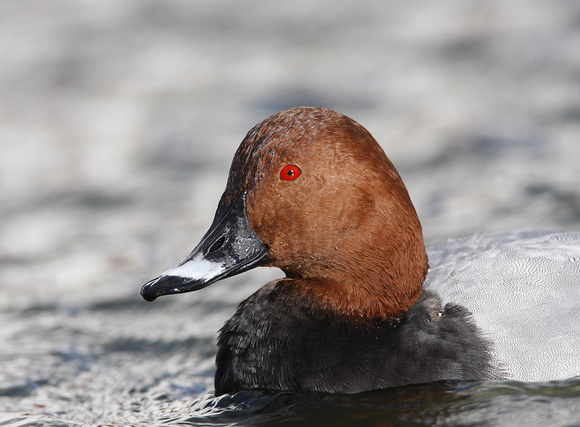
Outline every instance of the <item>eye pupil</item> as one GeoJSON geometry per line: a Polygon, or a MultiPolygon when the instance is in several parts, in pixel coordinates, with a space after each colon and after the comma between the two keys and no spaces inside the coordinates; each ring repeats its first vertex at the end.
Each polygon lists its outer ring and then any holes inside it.
{"type": "Polygon", "coordinates": [[[280,175],[281,179],[287,181],[291,181],[299,177],[301,173],[301,171],[299,167],[295,165],[289,165],[285,166],[281,171],[280,175]]]}

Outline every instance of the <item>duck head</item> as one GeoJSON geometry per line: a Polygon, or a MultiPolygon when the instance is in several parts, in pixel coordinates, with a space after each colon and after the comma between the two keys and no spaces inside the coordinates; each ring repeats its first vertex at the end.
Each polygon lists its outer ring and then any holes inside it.
{"type": "Polygon", "coordinates": [[[141,294],[149,302],[162,295],[187,292],[203,288],[219,280],[261,265],[279,267],[294,284],[297,292],[306,293],[319,305],[349,315],[377,318],[395,318],[407,311],[420,295],[428,267],[420,222],[400,176],[379,145],[368,131],[352,119],[331,110],[308,107],[297,107],[277,113],[250,130],[235,153],[225,191],[222,196],[212,225],[199,244],[184,261],[143,286],[141,294]]]}

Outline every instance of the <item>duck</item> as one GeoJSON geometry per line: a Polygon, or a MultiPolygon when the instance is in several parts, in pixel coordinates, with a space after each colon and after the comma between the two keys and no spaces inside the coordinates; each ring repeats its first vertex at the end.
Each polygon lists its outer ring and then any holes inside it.
{"type": "Polygon", "coordinates": [[[350,394],[399,386],[445,380],[485,381],[489,380],[546,381],[580,376],[580,232],[521,231],[481,234],[437,243],[426,248],[420,221],[400,174],[371,133],[353,119],[332,110],[314,107],[296,107],[276,113],[250,129],[235,153],[226,184],[210,228],[190,254],[184,260],[141,287],[141,297],[150,302],[161,296],[199,290],[216,282],[260,266],[278,267],[285,276],[267,283],[242,302],[218,333],[214,391],[216,396],[248,390],[307,391],[350,394]]]}

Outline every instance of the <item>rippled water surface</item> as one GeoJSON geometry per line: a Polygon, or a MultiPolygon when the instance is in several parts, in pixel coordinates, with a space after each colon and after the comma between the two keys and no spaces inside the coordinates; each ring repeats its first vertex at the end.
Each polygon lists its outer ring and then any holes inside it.
{"type": "Polygon", "coordinates": [[[0,2],[0,426],[189,425],[433,425],[580,425],[580,380],[574,379],[545,384],[452,382],[412,386],[354,396],[251,392],[217,398],[212,396],[216,333],[242,300],[280,272],[268,270],[248,272],[195,293],[161,298],[148,304],[137,295],[142,284],[184,258],[210,225],[236,147],[251,126],[281,109],[303,104],[332,108],[353,117],[371,131],[400,171],[421,219],[427,243],[480,232],[519,229],[580,230],[580,85],[580,1],[455,0],[390,2],[369,0],[221,1],[125,1],[32,0],[0,2]]]}
{"type": "MultiPolygon", "coordinates": [[[[2,357],[3,380],[0,390],[0,425],[15,426],[61,425],[66,426],[106,424],[117,425],[354,425],[430,425],[440,422],[451,425],[482,424],[521,425],[525,424],[580,425],[580,378],[548,383],[529,384],[514,382],[447,382],[410,386],[350,396],[310,393],[241,392],[233,396],[213,397],[214,333],[201,331],[218,329],[221,316],[230,313],[231,307],[218,301],[223,296],[219,293],[198,303],[181,304],[169,298],[150,305],[135,298],[97,303],[75,308],[53,305],[2,313],[4,329],[2,357]]],[[[225,288],[236,283],[226,283],[225,288]]]]}

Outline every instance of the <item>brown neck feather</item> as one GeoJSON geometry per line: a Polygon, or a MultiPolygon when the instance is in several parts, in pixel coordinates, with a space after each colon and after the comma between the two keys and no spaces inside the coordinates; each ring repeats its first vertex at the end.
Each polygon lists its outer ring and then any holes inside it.
{"type": "Polygon", "coordinates": [[[429,267],[422,239],[415,247],[400,246],[401,253],[393,253],[389,256],[378,250],[374,253],[364,253],[359,256],[346,253],[344,258],[335,254],[333,262],[323,266],[313,264],[307,268],[283,267],[287,277],[295,279],[298,291],[309,295],[323,307],[338,313],[357,318],[380,319],[391,319],[399,317],[411,308],[422,293],[422,285],[429,267]]]}

